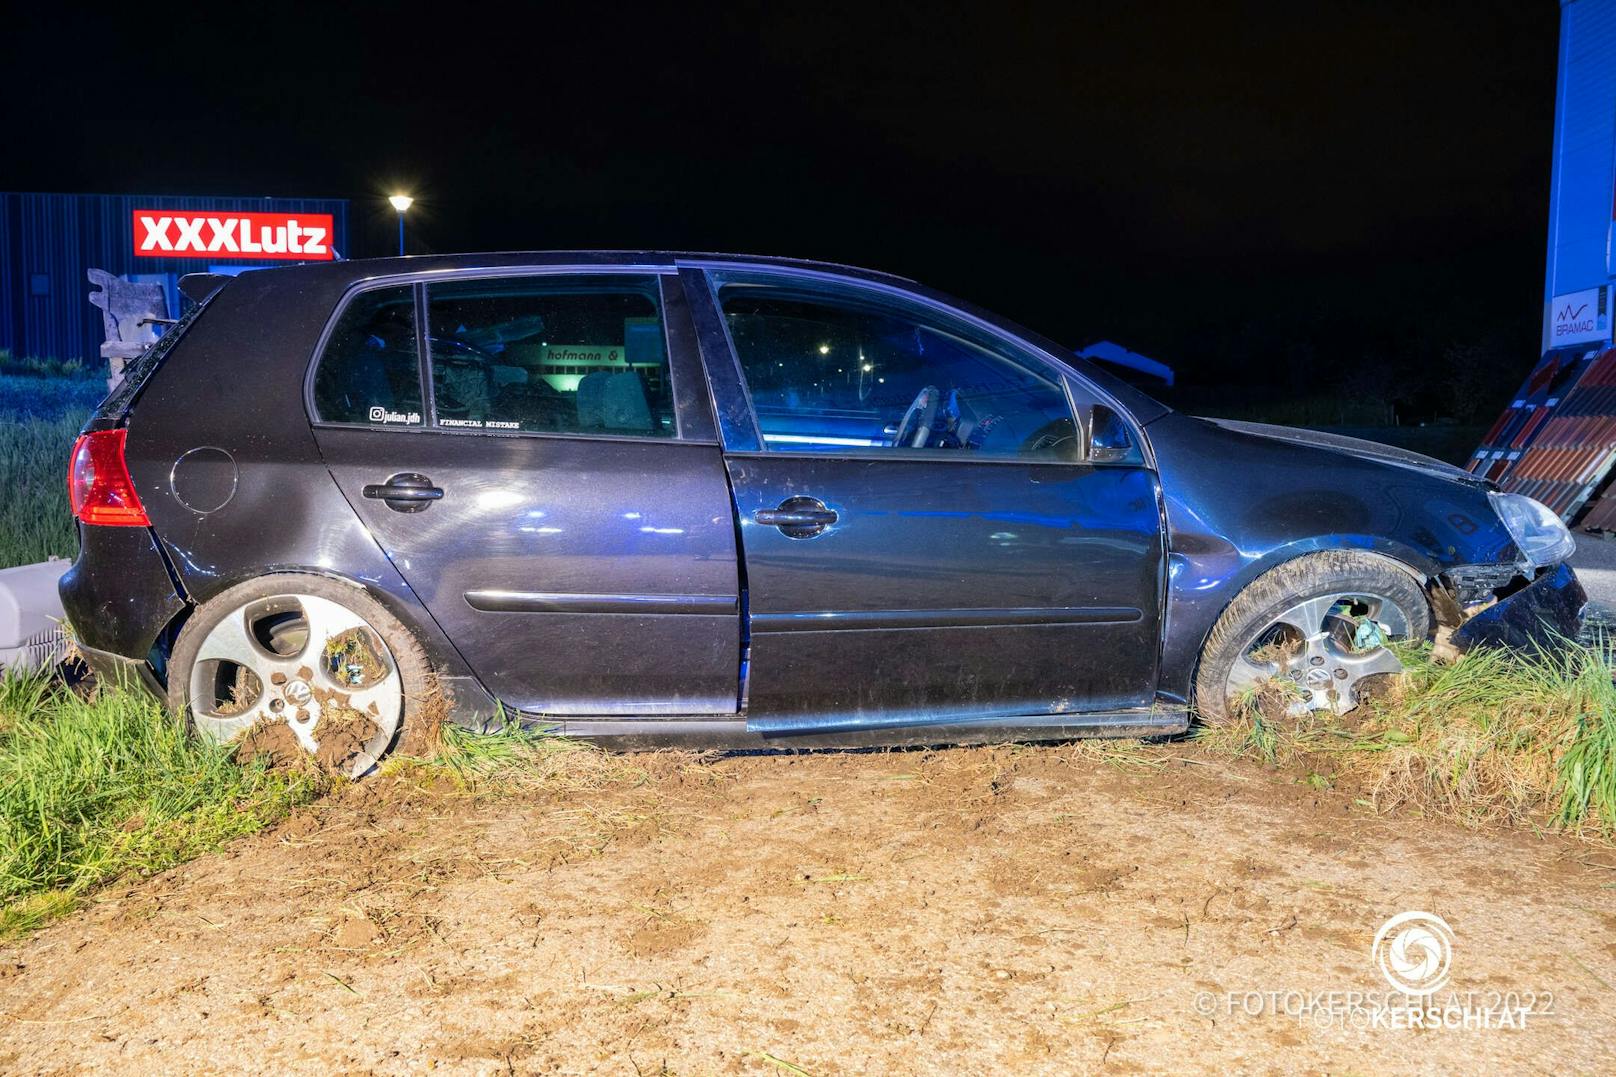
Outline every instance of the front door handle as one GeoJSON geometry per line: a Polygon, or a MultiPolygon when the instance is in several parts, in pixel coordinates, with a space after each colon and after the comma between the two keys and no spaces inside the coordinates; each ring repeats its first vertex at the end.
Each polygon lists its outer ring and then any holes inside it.
{"type": "Polygon", "coordinates": [[[429,507],[431,503],[443,497],[443,490],[435,485],[426,476],[415,473],[401,473],[390,476],[385,483],[364,485],[362,492],[364,497],[382,500],[391,510],[408,513],[419,512],[429,507]]]}
{"type": "Polygon", "coordinates": [[[754,520],[760,525],[776,527],[789,538],[807,538],[820,534],[839,520],[838,513],[816,498],[801,496],[786,499],[776,509],[759,509],[754,512],[754,520]]]}

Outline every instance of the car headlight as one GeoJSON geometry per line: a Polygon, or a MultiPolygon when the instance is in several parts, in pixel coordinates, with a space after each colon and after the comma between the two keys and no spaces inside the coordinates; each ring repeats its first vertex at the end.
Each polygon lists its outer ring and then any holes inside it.
{"type": "Polygon", "coordinates": [[[1539,567],[1556,564],[1569,558],[1576,549],[1572,534],[1557,514],[1537,500],[1520,494],[1491,492],[1489,496],[1500,519],[1530,566],[1539,567]]]}

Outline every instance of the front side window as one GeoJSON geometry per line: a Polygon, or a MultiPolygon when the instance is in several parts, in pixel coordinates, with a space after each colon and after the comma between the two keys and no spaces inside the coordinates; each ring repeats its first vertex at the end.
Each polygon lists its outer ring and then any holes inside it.
{"type": "Polygon", "coordinates": [[[428,284],[427,331],[436,425],[449,429],[672,437],[676,433],[657,281],[653,276],[530,276],[446,281],[428,284]]]}
{"type": "Polygon", "coordinates": [[[412,290],[408,285],[366,291],[353,298],[345,308],[324,349],[315,375],[314,394],[316,417],[322,421],[383,426],[422,426],[422,398],[412,290]]]}
{"type": "Polygon", "coordinates": [[[1007,354],[877,300],[838,294],[819,294],[782,287],[733,284],[720,289],[719,300],[749,390],[765,444],[770,450],[840,452],[850,449],[932,450],[966,455],[1076,460],[1081,453],[1065,392],[1055,376],[1028,358],[1007,354]]]}

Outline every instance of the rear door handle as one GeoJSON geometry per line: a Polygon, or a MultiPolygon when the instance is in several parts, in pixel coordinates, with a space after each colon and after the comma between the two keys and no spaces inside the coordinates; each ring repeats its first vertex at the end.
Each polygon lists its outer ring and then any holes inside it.
{"type": "Polygon", "coordinates": [[[754,520],[760,525],[777,527],[785,536],[793,538],[805,538],[820,534],[839,520],[839,514],[816,498],[799,496],[789,498],[773,509],[759,509],[754,512],[754,520]]]}
{"type": "Polygon", "coordinates": [[[443,498],[443,490],[435,485],[426,476],[415,473],[400,473],[392,476],[383,484],[366,484],[362,489],[363,497],[382,500],[393,511],[410,513],[425,510],[432,502],[443,498]]]}

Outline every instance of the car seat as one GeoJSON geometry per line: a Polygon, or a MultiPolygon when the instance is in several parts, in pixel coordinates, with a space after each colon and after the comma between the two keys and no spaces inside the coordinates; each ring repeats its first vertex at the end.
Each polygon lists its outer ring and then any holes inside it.
{"type": "Polygon", "coordinates": [[[624,369],[620,370],[597,370],[583,376],[578,386],[576,404],[580,429],[641,433],[652,433],[654,429],[644,385],[637,371],[624,369]]]}
{"type": "Polygon", "coordinates": [[[525,429],[563,430],[568,428],[566,421],[572,417],[565,397],[543,382],[533,383],[511,383],[502,387],[495,398],[490,415],[494,419],[520,422],[525,429]]]}

